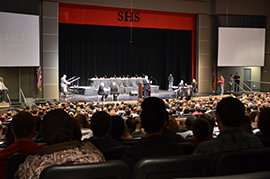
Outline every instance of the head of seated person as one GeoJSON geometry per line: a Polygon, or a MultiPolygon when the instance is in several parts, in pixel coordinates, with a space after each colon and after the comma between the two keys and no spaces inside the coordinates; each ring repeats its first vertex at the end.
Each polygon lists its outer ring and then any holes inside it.
{"type": "Polygon", "coordinates": [[[76,140],[80,142],[82,138],[82,135],[81,128],[80,124],[78,120],[74,118],[72,118],[74,128],[73,131],[72,140],[76,140]]]}
{"type": "Polygon", "coordinates": [[[28,112],[19,112],[18,114],[14,116],[13,120],[11,122],[11,131],[14,136],[15,140],[16,143],[16,141],[29,140],[29,142],[32,138],[34,134],[36,126],[36,121],[34,117],[28,112]]]}
{"type": "Polygon", "coordinates": [[[216,111],[217,115],[217,120],[220,131],[227,129],[239,127],[243,122],[244,117],[245,113],[245,108],[242,102],[241,102],[237,99],[230,97],[226,97],[228,98],[224,98],[218,103],[216,111]]]}
{"type": "Polygon", "coordinates": [[[251,119],[249,115],[245,115],[243,121],[243,123],[241,125],[241,129],[245,132],[252,134],[252,132],[251,119]]]}
{"type": "Polygon", "coordinates": [[[96,138],[100,138],[104,137],[108,135],[110,130],[111,130],[112,124],[112,120],[111,116],[107,113],[103,111],[99,111],[101,112],[95,112],[91,119],[91,123],[90,125],[91,129],[93,132],[93,137],[96,138]]]}
{"type": "Polygon", "coordinates": [[[259,127],[261,134],[262,132],[263,137],[268,138],[270,139],[270,129],[269,131],[270,125],[270,108],[266,108],[264,109],[259,113],[258,120],[258,129],[259,127]]]}
{"type": "Polygon", "coordinates": [[[192,128],[193,134],[192,140],[197,139],[206,139],[210,138],[210,130],[211,126],[209,122],[206,119],[202,118],[198,117],[200,118],[194,120],[192,124],[192,128]]]}
{"type": "Polygon", "coordinates": [[[161,135],[162,129],[166,127],[167,124],[166,123],[168,120],[168,113],[166,110],[164,101],[162,99],[154,97],[150,97],[145,99],[142,104],[142,111],[140,117],[141,115],[141,123],[146,133],[146,137],[148,137],[154,134],[156,134],[161,135]]]}
{"type": "Polygon", "coordinates": [[[210,132],[209,130],[210,137],[213,137],[213,132],[215,125],[215,120],[213,116],[209,114],[203,114],[199,116],[200,119],[204,119],[208,121],[210,125],[210,132]]]}
{"type": "Polygon", "coordinates": [[[188,116],[186,119],[186,126],[187,130],[192,130],[192,125],[193,121],[197,118],[194,116],[188,116]]]}
{"type": "Polygon", "coordinates": [[[123,119],[121,118],[123,117],[117,116],[113,116],[111,117],[112,121],[111,129],[110,129],[109,133],[112,137],[113,139],[118,141],[121,140],[122,137],[124,133],[125,127],[125,123],[123,119]]]}
{"type": "Polygon", "coordinates": [[[60,109],[56,109],[56,110],[51,111],[46,114],[43,119],[41,127],[41,133],[45,141],[48,145],[50,145],[67,142],[71,141],[72,139],[74,128],[74,123],[71,117],[64,111],[60,109]]]}

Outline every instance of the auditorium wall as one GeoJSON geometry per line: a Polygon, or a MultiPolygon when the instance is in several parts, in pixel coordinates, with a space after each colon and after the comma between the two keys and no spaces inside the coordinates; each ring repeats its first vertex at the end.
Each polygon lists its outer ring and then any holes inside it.
{"type": "MultiPolygon", "coordinates": [[[[213,64],[216,59],[216,52],[213,51],[217,36],[212,30],[215,26],[214,21],[216,15],[223,14],[254,15],[267,16],[267,30],[265,66],[261,68],[261,72],[260,77],[262,81],[270,81],[270,78],[268,74],[270,71],[270,34],[268,29],[270,29],[270,14],[269,10],[270,4],[269,0],[248,1],[238,0],[214,0],[210,1],[196,0],[191,1],[185,0],[135,0],[131,1],[121,0],[58,0],[49,1],[27,0],[2,0],[0,3],[0,11],[27,13],[40,13],[41,8],[40,3],[55,3],[59,2],[83,4],[118,7],[142,9],[164,11],[174,12],[193,13],[203,17],[205,21],[201,21],[202,25],[204,22],[209,23],[209,28],[201,27],[201,40],[205,40],[208,38],[209,42],[205,43],[206,41],[199,43],[197,37],[197,55],[196,78],[200,80],[200,74],[206,73],[207,75],[203,77],[201,83],[199,83],[199,92],[211,92],[212,76],[213,64]],[[208,50],[208,55],[201,56],[206,50],[208,50]]],[[[35,68],[24,69],[16,68],[0,68],[0,76],[4,76],[6,84],[10,89],[9,93],[12,99],[19,99],[19,88],[22,87],[26,97],[31,97],[58,98],[58,77],[57,64],[58,60],[57,49],[55,49],[51,52],[47,49],[41,49],[41,61],[45,69],[43,69],[43,90],[49,92],[39,92],[36,87],[36,79],[35,68]],[[42,52],[48,50],[46,54],[42,52]],[[45,57],[47,60],[42,61],[45,57]]],[[[48,18],[44,20],[44,26],[42,30],[44,30],[49,22],[51,28],[56,29],[57,25],[52,19],[48,18]]],[[[57,10],[49,9],[53,13],[57,13],[57,10]]],[[[43,43],[44,34],[42,33],[41,43],[43,43]]],[[[51,34],[55,36],[59,34],[51,34]]]]}

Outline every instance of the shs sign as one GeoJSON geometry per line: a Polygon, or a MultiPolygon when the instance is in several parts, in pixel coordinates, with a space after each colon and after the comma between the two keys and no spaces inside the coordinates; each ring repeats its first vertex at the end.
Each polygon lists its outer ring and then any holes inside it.
{"type": "Polygon", "coordinates": [[[127,12],[119,11],[118,14],[118,21],[124,21],[129,22],[127,21],[132,22],[139,22],[140,20],[139,13],[137,12],[127,12]]]}

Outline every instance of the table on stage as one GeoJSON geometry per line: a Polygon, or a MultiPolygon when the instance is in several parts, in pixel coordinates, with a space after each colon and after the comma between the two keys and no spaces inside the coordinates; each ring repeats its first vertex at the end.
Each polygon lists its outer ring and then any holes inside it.
{"type": "MultiPolygon", "coordinates": [[[[79,91],[81,91],[78,93],[88,96],[93,96],[97,95],[97,92],[99,87],[101,83],[104,83],[104,87],[105,89],[109,89],[112,82],[115,82],[116,86],[117,85],[119,93],[122,94],[130,94],[132,90],[138,92],[138,83],[143,81],[144,78],[106,78],[108,79],[102,78],[97,79],[95,78],[89,78],[90,84],[90,86],[79,86],[75,88],[79,91]]],[[[152,85],[152,93],[159,93],[159,86],[157,85],[152,85]]],[[[111,93],[107,90],[109,94],[111,93]]]]}

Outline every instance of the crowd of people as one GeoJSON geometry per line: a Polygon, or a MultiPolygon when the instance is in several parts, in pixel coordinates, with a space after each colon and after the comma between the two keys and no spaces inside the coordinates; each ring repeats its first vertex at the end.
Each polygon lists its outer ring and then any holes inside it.
{"type": "Polygon", "coordinates": [[[202,98],[190,99],[183,98],[167,99],[163,100],[155,97],[150,97],[143,100],[139,99],[135,102],[108,103],[92,102],[86,103],[72,102],[60,103],[60,101],[44,104],[46,105],[36,104],[19,108],[14,111],[7,111],[1,118],[0,132],[5,143],[4,149],[0,151],[0,178],[5,178],[8,157],[17,152],[26,153],[37,153],[29,157],[19,167],[14,177],[25,178],[38,178],[43,169],[54,164],[102,162],[106,160],[103,154],[103,150],[113,147],[122,146],[124,141],[133,139],[137,143],[125,151],[121,159],[126,163],[131,171],[139,160],[146,157],[174,156],[185,155],[184,151],[178,143],[189,142],[193,144],[195,149],[194,154],[204,154],[212,158],[225,151],[233,151],[269,147],[270,143],[269,121],[270,111],[270,93],[251,93],[238,96],[232,95],[223,99],[211,96],[202,98]],[[179,124],[178,118],[183,119],[179,124]]]}

